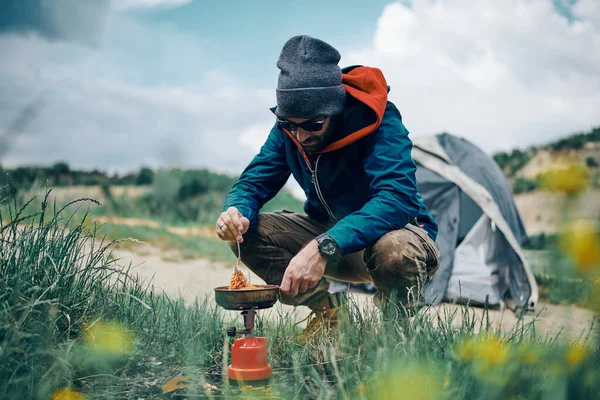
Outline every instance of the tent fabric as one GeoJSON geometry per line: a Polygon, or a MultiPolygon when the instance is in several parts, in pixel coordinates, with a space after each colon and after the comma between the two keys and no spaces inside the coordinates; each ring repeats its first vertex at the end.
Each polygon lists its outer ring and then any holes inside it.
{"type": "MultiPolygon", "coordinates": [[[[439,224],[438,243],[442,257],[442,262],[439,270],[427,287],[425,294],[427,303],[437,304],[453,294],[447,292],[450,278],[461,274],[467,266],[456,263],[455,256],[457,246],[468,237],[470,232],[484,213],[504,239],[504,246],[495,246],[507,254],[496,258],[509,262],[507,283],[510,289],[510,293],[517,306],[534,308],[538,298],[538,292],[536,282],[523,255],[520,245],[527,236],[505,179],[491,158],[464,139],[460,139],[448,134],[436,135],[439,142],[446,152],[446,157],[439,156],[439,149],[432,150],[426,147],[431,139],[414,141],[413,157],[417,165],[417,179],[420,191],[428,208],[439,224]],[[432,174],[438,174],[438,181],[445,180],[454,185],[458,191],[440,197],[440,188],[436,188],[433,194],[427,193],[433,184],[432,174]],[[454,160],[463,167],[449,163],[447,159],[454,160]]],[[[500,292],[501,286],[488,284],[486,289],[481,289],[487,293],[494,292],[499,299],[505,294],[500,292]]],[[[479,263],[482,269],[494,263],[489,261],[479,263]]],[[[465,260],[465,255],[459,249],[459,253],[465,260]]],[[[499,273],[499,263],[495,271],[499,273]]]]}
{"type": "MultiPolygon", "coordinates": [[[[479,149],[472,143],[462,138],[445,133],[435,136],[440,144],[445,150],[449,159],[451,164],[455,165],[468,176],[484,187],[492,197],[499,207],[501,212],[518,242],[522,245],[527,239],[526,231],[513,198],[511,189],[501,169],[492,158],[479,149]]],[[[473,215],[466,205],[466,209],[460,214],[463,218],[473,215]]],[[[429,146],[430,139],[425,139],[423,144],[429,146]]],[[[473,222],[478,221],[476,217],[473,222]]]]}
{"type": "Polygon", "coordinates": [[[448,284],[447,297],[455,299],[460,302],[468,300],[472,304],[501,304],[504,300],[499,296],[507,291],[509,260],[505,255],[505,242],[502,236],[496,234],[494,226],[486,215],[482,215],[469,232],[462,243],[456,248],[454,255],[454,263],[461,267],[455,269],[448,284]]]}
{"type": "Polygon", "coordinates": [[[427,302],[431,304],[438,304],[444,300],[444,296],[452,271],[453,257],[446,256],[453,254],[458,238],[458,233],[460,205],[459,198],[460,191],[458,187],[434,172],[421,166],[417,163],[416,179],[419,185],[419,190],[428,209],[435,218],[438,225],[438,232],[436,243],[441,256],[439,269],[434,277],[425,288],[425,297],[427,302]]]}
{"type": "MultiPolygon", "coordinates": [[[[453,161],[450,157],[446,150],[442,145],[440,141],[437,136],[423,136],[418,138],[418,146],[422,151],[425,151],[440,158],[448,163],[452,163],[453,161]]],[[[416,146],[417,142],[414,142],[416,146]]]]}

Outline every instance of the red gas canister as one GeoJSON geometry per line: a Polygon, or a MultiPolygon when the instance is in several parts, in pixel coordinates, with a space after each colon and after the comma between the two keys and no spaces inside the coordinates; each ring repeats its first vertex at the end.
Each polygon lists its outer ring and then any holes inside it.
{"type": "Polygon", "coordinates": [[[267,338],[261,337],[253,337],[247,338],[243,338],[235,339],[231,349],[231,364],[228,368],[228,377],[233,380],[254,381],[258,381],[267,379],[271,377],[272,369],[268,361],[268,355],[267,338]]]}

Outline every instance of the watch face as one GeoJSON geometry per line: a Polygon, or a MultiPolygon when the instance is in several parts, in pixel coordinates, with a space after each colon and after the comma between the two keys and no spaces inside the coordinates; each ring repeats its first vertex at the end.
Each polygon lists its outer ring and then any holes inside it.
{"type": "Polygon", "coordinates": [[[336,252],[336,248],[334,243],[330,240],[326,240],[328,241],[324,241],[322,247],[323,252],[330,255],[334,254],[336,252]]]}

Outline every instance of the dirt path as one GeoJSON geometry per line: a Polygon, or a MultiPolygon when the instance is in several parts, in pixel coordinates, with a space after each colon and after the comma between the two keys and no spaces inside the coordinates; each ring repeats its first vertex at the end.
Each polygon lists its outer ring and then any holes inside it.
{"type": "MultiPolygon", "coordinates": [[[[119,264],[127,265],[131,262],[134,271],[147,282],[152,278],[156,290],[163,291],[170,296],[183,298],[187,303],[191,303],[196,299],[214,298],[213,289],[218,286],[228,285],[234,266],[203,259],[169,261],[165,254],[155,247],[143,246],[133,252],[129,250],[116,250],[115,255],[120,259],[119,264]]],[[[593,312],[573,305],[556,305],[539,303],[537,310],[524,318],[525,323],[535,319],[536,332],[545,335],[575,338],[587,335],[593,322],[593,312]]],[[[470,308],[468,314],[464,315],[462,305],[443,304],[427,311],[439,315],[442,321],[449,317],[454,314],[453,325],[459,325],[464,317],[477,320],[477,329],[483,316],[483,310],[479,308],[470,308]]],[[[494,327],[499,327],[505,331],[514,330],[518,323],[518,318],[511,310],[492,310],[489,314],[490,321],[494,327]]],[[[302,319],[310,313],[306,307],[295,308],[278,303],[273,309],[262,311],[263,315],[276,315],[282,312],[293,313],[296,320],[302,319]]],[[[371,297],[363,294],[354,294],[356,300],[362,305],[372,306],[371,297]]],[[[251,283],[265,283],[254,274],[250,273],[251,283]]],[[[232,318],[238,318],[237,312],[227,312],[232,318]]],[[[244,273],[249,271],[243,266],[244,273]]]]}

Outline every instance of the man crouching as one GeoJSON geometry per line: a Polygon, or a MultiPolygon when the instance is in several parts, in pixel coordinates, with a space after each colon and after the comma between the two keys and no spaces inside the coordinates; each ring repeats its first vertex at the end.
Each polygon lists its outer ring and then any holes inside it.
{"type": "Polygon", "coordinates": [[[416,167],[411,155],[412,145],[398,109],[388,99],[389,88],[381,71],[373,67],[353,66],[342,69],[338,66],[341,56],[337,50],[323,41],[304,35],[294,37],[285,43],[277,63],[280,72],[276,92],[277,106],[271,109],[277,119],[260,151],[245,169],[227,197],[216,227],[218,236],[223,240],[240,243],[243,263],[269,284],[280,285],[282,300],[286,304],[307,306],[313,310],[313,318],[300,338],[304,342],[308,336],[337,326],[339,298],[328,292],[328,277],[347,282],[372,282],[377,290],[373,298],[379,305],[389,303],[390,299],[408,308],[414,301],[419,302],[424,284],[439,268],[439,252],[436,246],[437,225],[419,194],[415,175],[416,167]],[[305,214],[286,211],[269,213],[260,212],[261,207],[281,190],[291,174],[306,193],[305,214]]]}

